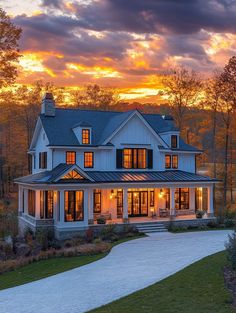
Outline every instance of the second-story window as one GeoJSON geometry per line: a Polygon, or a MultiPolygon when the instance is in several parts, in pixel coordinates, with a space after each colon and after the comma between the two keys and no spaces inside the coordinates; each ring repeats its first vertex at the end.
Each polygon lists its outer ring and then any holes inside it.
{"type": "Polygon", "coordinates": [[[166,155],[165,158],[165,167],[166,169],[170,169],[171,167],[171,156],[170,155],[166,155]]]}
{"type": "Polygon", "coordinates": [[[39,155],[39,168],[42,169],[46,169],[47,167],[47,152],[40,152],[39,155]]]}
{"type": "Polygon", "coordinates": [[[176,155],[172,155],[172,168],[174,169],[178,169],[178,156],[176,155]]]}
{"type": "Polygon", "coordinates": [[[165,168],[168,169],[177,169],[178,167],[178,155],[165,155],[165,168]]]}
{"type": "Polygon", "coordinates": [[[67,151],[66,154],[66,164],[76,164],[76,152],[74,151],[67,151]]]}
{"type": "Polygon", "coordinates": [[[94,162],[94,156],[93,152],[84,152],[84,167],[87,168],[93,168],[94,162]]]}
{"type": "Polygon", "coordinates": [[[146,149],[124,149],[123,152],[123,167],[128,169],[130,168],[134,168],[143,169],[147,167],[147,160],[146,149]]]}
{"type": "Polygon", "coordinates": [[[171,148],[177,148],[178,146],[178,144],[177,139],[178,141],[177,135],[171,135],[171,148]]]}
{"type": "Polygon", "coordinates": [[[90,144],[90,130],[88,129],[82,129],[82,144],[90,144]]]}

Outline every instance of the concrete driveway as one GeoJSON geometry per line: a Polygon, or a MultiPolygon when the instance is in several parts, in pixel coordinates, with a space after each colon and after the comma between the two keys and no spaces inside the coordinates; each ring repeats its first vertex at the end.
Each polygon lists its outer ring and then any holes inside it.
{"type": "Polygon", "coordinates": [[[177,234],[165,233],[158,233],[152,234],[148,237],[135,240],[124,243],[113,248],[110,254],[104,258],[91,264],[43,279],[35,282],[12,288],[0,291],[0,313],[75,313],[84,312],[100,306],[144,288],[169,276],[182,269],[192,263],[208,255],[215,253],[224,249],[224,244],[230,231],[207,231],[199,232],[177,234]]]}

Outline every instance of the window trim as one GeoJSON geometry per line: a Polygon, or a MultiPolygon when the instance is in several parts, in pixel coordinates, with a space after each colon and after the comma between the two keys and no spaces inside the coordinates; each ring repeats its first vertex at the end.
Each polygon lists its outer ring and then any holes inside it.
{"type": "Polygon", "coordinates": [[[84,168],[94,168],[94,152],[92,151],[85,151],[84,154],[84,168]],[[85,155],[87,154],[92,154],[92,166],[86,166],[86,161],[85,158],[86,160],[85,155]]]}
{"type": "Polygon", "coordinates": [[[66,159],[66,164],[76,164],[76,158],[77,154],[76,156],[76,151],[66,151],[65,155],[66,159]],[[73,153],[74,154],[74,158],[75,162],[73,163],[67,161],[67,157],[68,159],[67,154],[70,154],[68,153],[73,153]]]}
{"type": "Polygon", "coordinates": [[[171,165],[172,169],[178,169],[178,165],[179,161],[178,159],[178,155],[172,155],[171,161],[171,165]],[[176,166],[174,166],[174,163],[173,159],[176,158],[176,166]]]}
{"type": "Polygon", "coordinates": [[[125,148],[123,149],[122,150],[122,168],[127,169],[144,169],[148,168],[148,164],[147,155],[148,155],[147,150],[146,148],[125,148]],[[125,156],[124,154],[125,150],[131,150],[131,167],[125,167],[125,156]],[[139,167],[140,160],[138,159],[141,159],[139,154],[140,150],[146,151],[145,152],[145,166],[143,167],[139,167]]]}
{"type": "Polygon", "coordinates": [[[53,219],[54,211],[54,194],[53,190],[40,190],[40,219],[53,219]],[[51,212],[51,217],[49,217],[49,200],[51,200],[52,209],[51,212]],[[51,193],[51,197],[50,199],[50,195],[51,193]]]}
{"type": "Polygon", "coordinates": [[[150,196],[149,194],[150,199],[149,197],[150,207],[154,207],[155,205],[155,194],[154,190],[150,190],[150,196]]]}
{"type": "Polygon", "coordinates": [[[171,148],[176,149],[178,148],[178,135],[171,135],[171,148]],[[175,144],[173,144],[173,139],[174,141],[175,144]]]}
{"type": "Polygon", "coordinates": [[[91,130],[88,128],[82,128],[81,136],[82,140],[82,144],[87,145],[89,145],[91,142],[91,130]],[[88,136],[85,137],[89,137],[85,140],[84,135],[85,132],[88,132],[88,136]],[[87,141],[88,138],[88,142],[84,142],[87,141]]]}
{"type": "Polygon", "coordinates": [[[165,169],[171,169],[172,163],[172,159],[170,154],[166,154],[165,157],[165,169]],[[169,158],[169,166],[167,166],[167,164],[166,159],[169,158]]]}
{"type": "Polygon", "coordinates": [[[39,152],[39,169],[47,169],[47,152],[45,151],[43,152],[39,152]]]}
{"type": "Polygon", "coordinates": [[[101,190],[99,189],[95,189],[93,193],[93,210],[94,214],[100,214],[102,209],[102,197],[101,190]],[[97,203],[100,207],[99,208],[99,210],[95,210],[95,199],[96,195],[99,195],[99,200],[101,200],[97,203]]]}
{"type": "MultiPolygon", "coordinates": [[[[64,193],[64,220],[66,223],[71,222],[79,222],[84,221],[84,190],[65,190],[64,193]],[[69,198],[69,192],[73,192],[74,201],[73,212],[73,220],[67,220],[67,214],[69,214],[70,213],[66,213],[66,192],[68,192],[68,200],[69,198]],[[82,219],[75,219],[76,215],[76,192],[82,192],[83,199],[82,200],[82,219]]],[[[67,206],[67,212],[68,210],[69,200],[67,206]]]]}

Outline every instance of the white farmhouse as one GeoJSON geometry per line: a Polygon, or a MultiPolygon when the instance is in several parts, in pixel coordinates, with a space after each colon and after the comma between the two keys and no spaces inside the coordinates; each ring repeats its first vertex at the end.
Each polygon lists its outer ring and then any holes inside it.
{"type": "Polygon", "coordinates": [[[48,93],[43,97],[41,113],[38,119],[29,152],[32,157],[32,174],[15,180],[19,187],[19,224],[22,232],[27,226],[34,230],[46,227],[53,229],[57,238],[66,238],[97,224],[97,219],[103,217],[110,223],[148,223],[168,219],[173,216],[180,220],[195,219],[195,209],[205,209],[209,217],[214,216],[213,199],[213,186],[216,180],[196,174],[196,155],[202,153],[198,149],[185,143],[179,136],[179,130],[175,127],[173,119],[169,116],[163,116],[156,114],[144,114],[136,110],[121,112],[56,108],[52,94],[48,93]],[[203,193],[207,195],[207,201],[203,201],[203,193]]]}

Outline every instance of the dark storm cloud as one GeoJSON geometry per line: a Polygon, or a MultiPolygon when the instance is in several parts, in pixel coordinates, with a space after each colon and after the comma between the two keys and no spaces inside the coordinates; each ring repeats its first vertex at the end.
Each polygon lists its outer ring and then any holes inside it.
{"type": "Polygon", "coordinates": [[[84,6],[75,3],[80,25],[86,29],[103,30],[112,30],[129,31],[143,33],[181,33],[179,34],[195,33],[203,29],[219,32],[236,32],[236,1],[218,0],[128,0],[100,0],[102,1],[91,3],[90,5],[84,6]]]}
{"type": "Polygon", "coordinates": [[[78,26],[78,21],[72,17],[66,16],[51,16],[44,14],[28,17],[24,15],[18,16],[15,18],[14,22],[23,28],[23,32],[21,42],[21,46],[24,50],[45,51],[55,51],[70,56],[87,56],[108,57],[120,59],[125,51],[129,46],[131,37],[129,34],[118,32],[115,33],[111,32],[106,32],[103,37],[98,38],[93,35],[89,35],[88,32],[78,26]]]}

